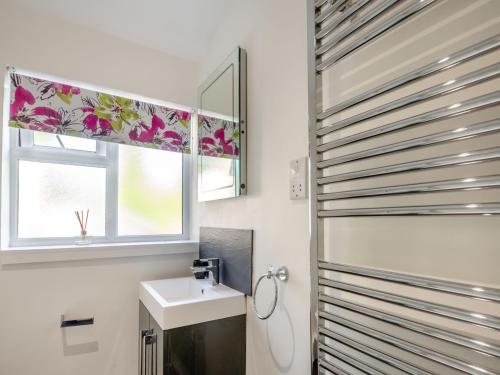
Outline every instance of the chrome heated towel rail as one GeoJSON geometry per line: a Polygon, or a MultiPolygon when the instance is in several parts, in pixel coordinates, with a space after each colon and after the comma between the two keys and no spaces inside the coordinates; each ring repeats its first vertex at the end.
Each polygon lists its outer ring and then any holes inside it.
{"type": "Polygon", "coordinates": [[[308,0],[308,36],[311,185],[311,368],[313,374],[500,374],[500,0],[308,0]]]}

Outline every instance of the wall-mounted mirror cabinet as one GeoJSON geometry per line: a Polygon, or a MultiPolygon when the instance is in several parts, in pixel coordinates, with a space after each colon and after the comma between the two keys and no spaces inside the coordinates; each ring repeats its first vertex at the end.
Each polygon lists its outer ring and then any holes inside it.
{"type": "Polygon", "coordinates": [[[246,194],[247,183],[246,176],[246,52],[238,47],[208,78],[199,89],[198,142],[198,201],[206,201],[237,197],[246,194]]]}

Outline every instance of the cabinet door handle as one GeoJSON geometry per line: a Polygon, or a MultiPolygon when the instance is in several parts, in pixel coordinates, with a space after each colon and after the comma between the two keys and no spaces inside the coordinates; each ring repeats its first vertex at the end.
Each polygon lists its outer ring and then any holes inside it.
{"type": "Polygon", "coordinates": [[[149,329],[145,330],[141,330],[140,333],[140,359],[139,363],[140,367],[140,375],[147,375],[147,361],[146,357],[147,349],[146,345],[147,343],[147,337],[151,335],[152,335],[153,331],[152,329],[149,329]]]}
{"type": "Polygon", "coordinates": [[[157,375],[156,361],[157,357],[156,349],[157,351],[157,346],[156,339],[157,341],[157,336],[156,334],[152,334],[152,330],[151,333],[146,335],[145,338],[145,342],[146,352],[148,347],[149,347],[149,357],[146,357],[146,362],[150,362],[145,366],[149,368],[149,372],[147,370],[145,375],[157,375]]]}
{"type": "Polygon", "coordinates": [[[141,331],[141,373],[140,375],[156,375],[157,373],[155,358],[157,358],[157,354],[153,351],[156,350],[156,342],[157,336],[152,329],[150,329],[141,331]],[[145,372],[142,372],[143,368],[145,372]]]}
{"type": "Polygon", "coordinates": [[[151,357],[151,366],[153,375],[157,375],[157,344],[156,339],[157,341],[157,336],[156,334],[152,336],[152,340],[151,357]]]}
{"type": "Polygon", "coordinates": [[[158,341],[157,343],[158,339],[157,334],[155,334],[155,344],[154,342],[155,350],[155,375],[158,375],[158,341]]]}
{"type": "Polygon", "coordinates": [[[144,375],[142,370],[143,368],[143,337],[141,333],[139,336],[139,375],[144,375]]]}

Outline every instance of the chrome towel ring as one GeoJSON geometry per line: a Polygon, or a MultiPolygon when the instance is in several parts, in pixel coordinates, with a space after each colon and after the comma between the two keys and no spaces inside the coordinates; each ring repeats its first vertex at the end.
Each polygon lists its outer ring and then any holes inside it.
{"type": "Polygon", "coordinates": [[[270,265],[266,274],[262,274],[258,279],[254,288],[253,297],[253,308],[256,315],[259,319],[264,320],[269,318],[273,314],[277,304],[278,298],[278,287],[277,278],[281,281],[287,281],[289,276],[288,269],[284,266],[280,267],[276,272],[273,272],[274,268],[270,265]],[[274,298],[272,306],[267,314],[262,315],[258,312],[256,304],[257,302],[257,292],[260,282],[265,278],[272,279],[274,283],[274,298]]]}

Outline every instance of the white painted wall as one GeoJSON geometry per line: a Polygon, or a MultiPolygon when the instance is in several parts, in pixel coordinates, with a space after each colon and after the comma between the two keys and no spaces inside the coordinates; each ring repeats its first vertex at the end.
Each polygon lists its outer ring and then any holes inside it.
{"type": "MultiPolygon", "coordinates": [[[[36,265],[0,266],[0,375],[136,375],[137,369],[138,282],[144,280],[187,275],[192,254],[50,263],[36,265]],[[61,312],[73,313],[75,318],[90,314],[95,316],[96,325],[67,330],[67,337],[62,336],[62,330],[58,327],[61,312]]],[[[0,1],[0,67],[8,64],[67,78],[187,105],[194,105],[196,101],[197,65],[82,27],[70,25],[57,18],[33,13],[0,1]]]]}
{"type": "MultiPolygon", "coordinates": [[[[201,66],[201,78],[207,77],[238,44],[248,52],[248,196],[239,198],[198,204],[201,225],[254,229],[254,278],[266,271],[268,264],[285,265],[290,268],[290,279],[283,289],[278,309],[268,321],[259,321],[252,312],[250,302],[248,308],[247,374],[258,375],[287,374],[302,375],[309,373],[309,290],[308,201],[290,201],[288,197],[288,166],[291,159],[307,155],[307,101],[306,2],[301,0],[256,0],[236,3],[227,18],[220,26],[209,49],[210,53],[201,66]]],[[[265,309],[270,298],[268,289],[264,291],[260,308],[265,309]]]]}

